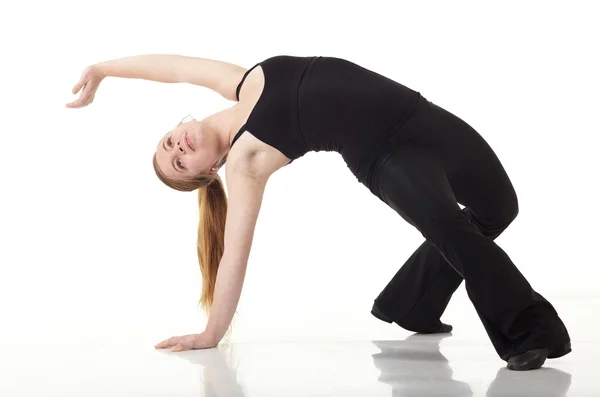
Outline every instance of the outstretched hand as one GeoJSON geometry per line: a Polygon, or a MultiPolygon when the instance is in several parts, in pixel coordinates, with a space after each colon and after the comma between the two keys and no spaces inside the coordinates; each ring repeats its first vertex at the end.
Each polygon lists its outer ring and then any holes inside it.
{"type": "Polygon", "coordinates": [[[96,92],[100,83],[105,77],[97,66],[93,65],[85,68],[79,80],[72,90],[72,94],[77,94],[83,87],[80,97],[76,100],[70,103],[66,104],[66,108],[80,108],[88,105],[93,101],[96,92]]]}
{"type": "Polygon", "coordinates": [[[219,343],[204,332],[199,334],[193,334],[182,336],[174,336],[154,346],[158,349],[169,348],[173,351],[179,351],[197,349],[208,349],[216,347],[219,343]]]}

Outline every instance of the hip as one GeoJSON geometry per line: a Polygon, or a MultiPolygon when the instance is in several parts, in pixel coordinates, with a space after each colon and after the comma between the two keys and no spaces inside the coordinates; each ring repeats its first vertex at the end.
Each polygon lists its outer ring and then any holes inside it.
{"type": "Polygon", "coordinates": [[[403,119],[401,123],[394,128],[386,137],[386,138],[377,145],[374,150],[367,155],[360,162],[359,168],[355,174],[359,182],[374,191],[370,188],[372,178],[378,169],[390,155],[403,148],[411,144],[412,140],[418,135],[421,130],[415,124],[426,122],[426,120],[432,116],[433,105],[434,104],[419,94],[414,104],[403,119]]]}

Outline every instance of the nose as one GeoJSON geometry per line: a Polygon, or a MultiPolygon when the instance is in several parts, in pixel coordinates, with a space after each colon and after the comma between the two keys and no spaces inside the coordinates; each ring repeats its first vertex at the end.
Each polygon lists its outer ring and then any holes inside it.
{"type": "Polygon", "coordinates": [[[177,143],[178,147],[181,152],[185,153],[183,148],[183,144],[182,146],[181,141],[178,141],[177,143]]]}

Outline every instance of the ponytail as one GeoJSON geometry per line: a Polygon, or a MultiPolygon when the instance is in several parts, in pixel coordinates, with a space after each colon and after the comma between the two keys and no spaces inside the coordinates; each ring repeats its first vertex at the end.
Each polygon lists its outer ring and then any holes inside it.
{"type": "MultiPolygon", "coordinates": [[[[153,167],[160,180],[168,186],[179,191],[189,191],[198,190],[199,220],[197,236],[197,254],[202,280],[201,296],[198,302],[208,317],[212,307],[219,264],[224,254],[224,242],[225,226],[228,203],[223,183],[218,173],[211,177],[201,177],[191,181],[187,180],[183,181],[170,179],[159,169],[155,154],[153,158],[153,167]]],[[[226,161],[226,155],[217,166],[221,167],[226,161]]],[[[230,325],[226,335],[230,333],[232,329],[230,325]]]]}
{"type": "Polygon", "coordinates": [[[202,290],[199,302],[208,316],[212,307],[213,300],[218,268],[219,264],[224,252],[224,240],[225,224],[227,212],[227,199],[222,181],[218,174],[216,174],[212,183],[198,189],[198,198],[200,218],[198,228],[197,249],[197,253],[202,279],[202,290]]]}

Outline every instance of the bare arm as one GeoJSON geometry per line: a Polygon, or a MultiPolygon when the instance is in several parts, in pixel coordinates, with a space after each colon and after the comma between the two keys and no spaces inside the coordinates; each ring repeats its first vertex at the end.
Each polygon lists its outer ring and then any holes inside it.
{"type": "Polygon", "coordinates": [[[230,324],[238,304],[242,289],[255,228],[268,176],[261,176],[247,171],[249,167],[238,164],[227,170],[228,204],[224,239],[225,243],[225,251],[219,266],[212,309],[205,331],[217,343],[221,340],[230,324]]]}
{"type": "Polygon", "coordinates": [[[229,327],[240,298],[256,223],[268,177],[272,173],[263,169],[262,173],[257,167],[251,165],[252,159],[238,161],[230,158],[226,164],[228,195],[228,204],[225,228],[225,251],[218,268],[212,307],[207,324],[203,333],[172,337],[157,344],[155,348],[170,348],[174,351],[214,348],[218,345],[229,327]]]}
{"type": "Polygon", "coordinates": [[[167,83],[187,83],[208,88],[218,93],[229,100],[236,101],[235,90],[246,69],[240,66],[226,62],[202,58],[167,54],[147,54],[115,59],[99,63],[95,65],[104,76],[141,79],[167,83]]]}

